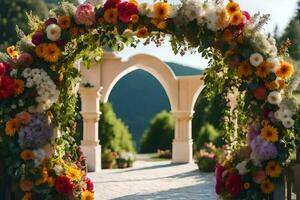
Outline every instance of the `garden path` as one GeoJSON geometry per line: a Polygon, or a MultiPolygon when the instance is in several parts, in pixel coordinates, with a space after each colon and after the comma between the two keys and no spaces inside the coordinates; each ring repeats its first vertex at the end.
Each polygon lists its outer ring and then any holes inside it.
{"type": "Polygon", "coordinates": [[[134,163],[134,167],[127,169],[118,169],[104,170],[99,173],[89,173],[89,177],[94,181],[95,187],[95,199],[98,200],[165,200],[169,199],[174,200],[213,200],[217,199],[214,192],[214,177],[212,173],[205,173],[199,172],[195,164],[171,164],[170,161],[143,161],[139,160],[134,163]]]}

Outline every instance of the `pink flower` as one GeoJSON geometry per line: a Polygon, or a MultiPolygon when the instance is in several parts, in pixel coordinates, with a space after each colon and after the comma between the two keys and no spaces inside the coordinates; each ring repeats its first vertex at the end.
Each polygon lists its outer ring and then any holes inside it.
{"type": "Polygon", "coordinates": [[[103,10],[104,8],[104,11],[110,8],[116,8],[117,6],[121,1],[122,0],[107,0],[104,5],[103,10]]]}
{"type": "Polygon", "coordinates": [[[93,5],[89,3],[85,3],[78,6],[75,15],[75,19],[77,24],[81,24],[88,25],[88,26],[93,25],[96,21],[96,17],[93,5]]]}
{"type": "Polygon", "coordinates": [[[1,62],[0,65],[0,76],[4,75],[9,68],[10,68],[10,65],[9,64],[5,62],[1,62]]]}
{"type": "Polygon", "coordinates": [[[30,191],[31,191],[31,190],[33,187],[33,182],[29,180],[25,179],[22,179],[19,184],[20,187],[23,192],[30,191]]]}
{"type": "Polygon", "coordinates": [[[31,54],[24,52],[26,53],[23,53],[19,56],[18,61],[18,63],[26,67],[27,67],[31,66],[33,62],[33,58],[32,58],[31,54]]]}
{"type": "Polygon", "coordinates": [[[234,197],[237,197],[243,190],[243,182],[241,176],[238,175],[234,173],[231,173],[227,178],[225,185],[226,190],[234,197]]]}
{"type": "Polygon", "coordinates": [[[123,22],[125,23],[129,23],[131,19],[132,15],[134,15],[138,13],[138,10],[136,5],[132,3],[128,2],[124,1],[126,2],[119,3],[118,6],[119,19],[123,22]]]}

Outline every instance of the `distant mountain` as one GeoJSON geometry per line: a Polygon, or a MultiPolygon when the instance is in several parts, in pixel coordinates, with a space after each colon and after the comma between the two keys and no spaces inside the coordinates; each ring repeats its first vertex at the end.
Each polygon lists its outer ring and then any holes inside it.
{"type": "MultiPolygon", "coordinates": [[[[156,78],[147,72],[141,70],[137,70],[127,74],[124,78],[120,79],[113,89],[110,95],[109,100],[112,104],[115,112],[119,118],[123,120],[129,128],[129,129],[132,134],[136,144],[139,148],[139,143],[142,135],[144,131],[148,126],[151,119],[158,113],[163,110],[170,111],[170,105],[166,94],[163,88],[156,78]]],[[[194,75],[198,75],[202,73],[202,70],[197,69],[170,62],[167,63],[177,76],[194,75]]]]}

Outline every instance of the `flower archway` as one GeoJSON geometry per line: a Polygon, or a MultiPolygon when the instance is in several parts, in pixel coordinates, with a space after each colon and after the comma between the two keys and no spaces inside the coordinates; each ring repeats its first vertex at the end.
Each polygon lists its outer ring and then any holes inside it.
{"type": "Polygon", "coordinates": [[[93,199],[93,185],[86,175],[84,159],[72,136],[76,128],[75,108],[78,84],[80,80],[80,73],[74,66],[74,62],[81,59],[88,68],[90,60],[101,61],[102,48],[111,48],[118,51],[127,46],[135,47],[138,42],[143,41],[145,45],[154,41],[158,46],[163,42],[166,35],[170,35],[170,42],[175,53],[184,54],[187,50],[202,52],[202,56],[209,58],[211,67],[205,74],[206,87],[213,87],[217,85],[227,93],[235,94],[236,106],[228,110],[224,126],[226,130],[225,138],[230,146],[227,157],[216,167],[216,191],[223,199],[268,199],[282,178],[285,165],[290,154],[295,148],[298,137],[294,131],[299,127],[295,124],[297,104],[284,91],[293,72],[293,65],[284,60],[287,44],[277,49],[275,39],[262,33],[261,29],[269,16],[256,14],[252,16],[247,11],[242,11],[238,4],[231,1],[224,7],[220,1],[206,2],[188,0],[179,5],[172,5],[164,1],[159,1],[151,5],[146,3],[140,4],[134,0],[127,1],[107,0],[103,6],[85,3],[75,7],[71,4],[63,2],[50,12],[50,16],[45,22],[29,14],[29,24],[32,30],[31,34],[25,35],[21,30],[17,30],[21,38],[17,45],[9,47],[6,53],[1,54],[0,74],[1,138],[1,158],[5,164],[5,173],[15,186],[18,199],[93,199]],[[61,132],[60,137],[53,139],[54,132],[61,132]],[[234,131],[234,121],[238,122],[238,130],[234,131]]]}

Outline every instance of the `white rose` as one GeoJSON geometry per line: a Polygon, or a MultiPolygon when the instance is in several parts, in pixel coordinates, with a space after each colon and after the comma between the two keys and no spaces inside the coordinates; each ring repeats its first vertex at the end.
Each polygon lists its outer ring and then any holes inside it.
{"type": "Polygon", "coordinates": [[[59,40],[60,36],[61,38],[61,29],[58,25],[54,24],[49,24],[51,25],[47,26],[46,30],[48,39],[52,41],[56,41],[59,40]]]}
{"type": "Polygon", "coordinates": [[[267,98],[267,100],[270,104],[274,104],[276,105],[280,104],[282,100],[282,96],[281,96],[280,92],[274,91],[270,93],[269,94],[267,98]]]}
{"type": "Polygon", "coordinates": [[[290,128],[294,126],[295,121],[291,118],[286,118],[282,120],[282,123],[285,128],[290,128]]]}
{"type": "Polygon", "coordinates": [[[254,66],[255,67],[259,66],[264,60],[262,55],[258,53],[253,53],[253,55],[252,53],[250,57],[249,61],[250,59],[250,64],[254,66]]]}
{"type": "Polygon", "coordinates": [[[248,162],[246,159],[245,161],[243,161],[236,165],[236,169],[237,169],[240,175],[245,175],[248,171],[248,170],[246,166],[248,162]]]}

